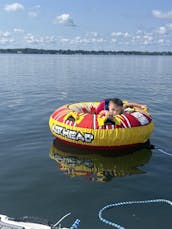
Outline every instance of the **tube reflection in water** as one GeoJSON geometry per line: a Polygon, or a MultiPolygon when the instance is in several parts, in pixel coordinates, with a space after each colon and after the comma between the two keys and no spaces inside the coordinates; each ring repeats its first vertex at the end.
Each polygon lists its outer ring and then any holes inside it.
{"type": "Polygon", "coordinates": [[[93,151],[80,149],[76,148],[72,148],[57,141],[59,140],[54,140],[49,154],[50,158],[57,162],[58,169],[62,171],[66,174],[73,177],[76,176],[84,177],[86,179],[92,181],[106,182],[110,180],[115,177],[121,177],[136,174],[142,174],[146,172],[139,167],[142,166],[149,162],[152,154],[151,150],[145,148],[137,150],[131,152],[127,151],[120,153],[122,152],[117,153],[112,151],[108,152],[102,151],[101,152],[97,151],[93,151]]]}

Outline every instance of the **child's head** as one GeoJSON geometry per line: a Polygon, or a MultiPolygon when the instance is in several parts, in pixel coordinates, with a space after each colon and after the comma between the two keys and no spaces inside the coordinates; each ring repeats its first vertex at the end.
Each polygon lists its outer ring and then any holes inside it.
{"type": "Polygon", "coordinates": [[[110,99],[108,109],[109,107],[109,112],[113,114],[113,115],[117,115],[122,113],[123,111],[123,104],[122,100],[121,100],[117,98],[112,98],[114,99],[110,99]]]}

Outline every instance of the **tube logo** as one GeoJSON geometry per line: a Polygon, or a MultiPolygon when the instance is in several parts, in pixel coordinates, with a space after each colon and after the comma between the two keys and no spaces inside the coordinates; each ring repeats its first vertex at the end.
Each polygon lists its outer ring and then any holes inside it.
{"type": "Polygon", "coordinates": [[[78,131],[67,129],[64,127],[58,125],[54,125],[53,124],[52,129],[57,135],[60,135],[67,138],[72,140],[85,142],[87,143],[91,143],[94,139],[94,135],[89,133],[82,133],[78,131]]]}

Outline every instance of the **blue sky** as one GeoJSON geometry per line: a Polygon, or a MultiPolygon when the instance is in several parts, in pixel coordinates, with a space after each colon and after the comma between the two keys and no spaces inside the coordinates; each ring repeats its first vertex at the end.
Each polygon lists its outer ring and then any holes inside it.
{"type": "Polygon", "coordinates": [[[32,48],[55,49],[72,49],[95,50],[125,50],[148,51],[172,51],[172,0],[146,0],[142,1],[136,0],[52,0],[0,0],[0,48],[23,48],[28,47],[32,48]]]}

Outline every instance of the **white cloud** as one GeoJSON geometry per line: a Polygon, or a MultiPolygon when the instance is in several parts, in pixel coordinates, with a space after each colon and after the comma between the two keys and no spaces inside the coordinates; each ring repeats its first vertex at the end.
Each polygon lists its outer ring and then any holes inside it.
{"type": "Polygon", "coordinates": [[[104,38],[97,38],[95,41],[95,42],[100,43],[105,42],[104,38]]]}
{"type": "Polygon", "coordinates": [[[11,38],[0,37],[0,44],[10,44],[14,42],[14,40],[15,39],[11,38]]]}
{"type": "Polygon", "coordinates": [[[162,47],[166,47],[164,46],[169,47],[171,46],[171,40],[165,39],[158,39],[157,41],[156,39],[156,44],[158,44],[158,46],[162,47]]]}
{"type": "Polygon", "coordinates": [[[126,32],[122,35],[125,37],[129,37],[130,36],[128,32],[126,32]]]}
{"type": "Polygon", "coordinates": [[[28,15],[31,17],[37,17],[38,16],[38,12],[33,11],[29,11],[31,12],[28,12],[28,15]]]}
{"type": "Polygon", "coordinates": [[[159,44],[163,44],[164,43],[164,39],[159,39],[158,42],[159,44]]]}
{"type": "Polygon", "coordinates": [[[126,47],[124,46],[128,46],[129,49],[130,47],[131,46],[138,47],[143,46],[141,47],[149,45],[151,47],[158,44],[164,46],[164,44],[169,46],[170,44],[170,42],[166,40],[171,40],[172,30],[172,23],[169,23],[158,28],[148,32],[143,30],[136,30],[136,31],[132,33],[126,32],[116,31],[111,33],[111,36],[110,36],[108,41],[112,43],[120,45],[126,47]]]}
{"type": "Polygon", "coordinates": [[[10,32],[6,31],[7,32],[1,32],[0,30],[0,37],[9,37],[11,35],[10,32]]]}
{"type": "Polygon", "coordinates": [[[60,41],[64,43],[67,43],[75,45],[76,44],[82,44],[80,45],[84,44],[82,45],[87,44],[96,44],[105,42],[104,38],[98,37],[100,38],[94,37],[90,38],[86,37],[88,36],[84,37],[77,36],[73,38],[68,39],[70,38],[61,38],[60,41]]]}
{"type": "Polygon", "coordinates": [[[31,17],[37,17],[39,15],[41,6],[39,5],[35,5],[29,9],[28,15],[31,17]]]}
{"type": "Polygon", "coordinates": [[[113,32],[112,31],[111,36],[116,37],[129,37],[130,36],[128,32],[113,32]]]}
{"type": "Polygon", "coordinates": [[[42,7],[39,5],[35,5],[31,8],[34,9],[40,9],[42,7]]]}
{"type": "Polygon", "coordinates": [[[11,3],[13,4],[9,4],[5,5],[4,10],[8,12],[14,12],[22,10],[24,10],[24,6],[22,4],[18,3],[11,3]]]}
{"type": "Polygon", "coordinates": [[[49,35],[45,36],[35,36],[31,34],[27,34],[24,38],[25,38],[26,42],[30,44],[42,44],[47,43],[45,44],[50,43],[55,43],[57,39],[53,36],[47,36],[49,35]]]}
{"type": "Polygon", "coordinates": [[[95,37],[98,37],[98,33],[96,32],[92,32],[89,34],[95,37]]]}
{"type": "Polygon", "coordinates": [[[77,43],[82,44],[87,44],[91,42],[91,40],[87,38],[81,38],[80,36],[76,36],[78,37],[73,38],[70,43],[73,44],[79,44],[77,43]]]}
{"type": "Polygon", "coordinates": [[[152,15],[155,17],[163,19],[172,19],[172,10],[167,12],[163,12],[159,10],[152,10],[152,15]]]}
{"type": "Polygon", "coordinates": [[[172,29],[172,23],[166,25],[167,29],[171,31],[172,29]]]}
{"type": "Polygon", "coordinates": [[[24,33],[24,30],[20,28],[15,28],[12,30],[16,33],[24,33]]]}
{"type": "Polygon", "coordinates": [[[66,38],[62,38],[61,37],[60,42],[65,42],[63,43],[70,42],[70,39],[66,38]]]}
{"type": "Polygon", "coordinates": [[[112,32],[112,34],[110,35],[115,36],[122,36],[122,32],[112,32]]]}
{"type": "Polygon", "coordinates": [[[140,35],[136,35],[135,37],[136,39],[140,39],[142,37],[140,35]]]}
{"type": "Polygon", "coordinates": [[[69,15],[71,14],[63,14],[61,15],[56,17],[55,22],[57,24],[62,24],[68,26],[75,26],[74,22],[71,16],[69,15]]]}
{"type": "Polygon", "coordinates": [[[160,26],[156,31],[158,34],[163,35],[170,33],[172,30],[172,24],[168,24],[164,26],[160,26]]]}
{"type": "Polygon", "coordinates": [[[144,39],[143,42],[144,45],[148,45],[152,43],[153,39],[153,37],[151,36],[146,35],[142,38],[144,39]]]}
{"type": "Polygon", "coordinates": [[[142,34],[145,33],[141,30],[138,30],[137,29],[136,34],[142,34]]]}
{"type": "Polygon", "coordinates": [[[10,31],[9,33],[8,31],[4,32],[0,31],[0,44],[9,44],[14,42],[14,39],[12,38],[11,37],[10,31]]]}
{"type": "Polygon", "coordinates": [[[127,39],[127,43],[125,39],[124,42],[127,45],[138,45],[136,46],[143,45],[152,45],[154,42],[155,37],[154,37],[152,33],[148,33],[141,31],[143,32],[139,33],[136,30],[136,33],[131,36],[131,34],[128,40],[127,39]]]}
{"type": "Polygon", "coordinates": [[[118,42],[117,41],[117,39],[113,38],[110,40],[114,43],[118,42]]]}
{"type": "Polygon", "coordinates": [[[162,26],[158,28],[157,33],[161,34],[162,35],[167,33],[167,28],[164,26],[162,26]]]}

